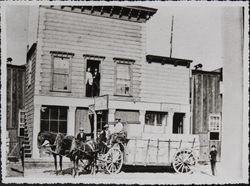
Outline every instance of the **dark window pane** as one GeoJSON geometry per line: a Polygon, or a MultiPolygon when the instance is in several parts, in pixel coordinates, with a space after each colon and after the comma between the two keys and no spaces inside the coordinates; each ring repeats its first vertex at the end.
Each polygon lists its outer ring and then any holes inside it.
{"type": "Polygon", "coordinates": [[[63,133],[67,133],[67,122],[65,121],[60,121],[59,124],[59,132],[63,133]]]}
{"type": "Polygon", "coordinates": [[[42,107],[41,110],[41,119],[49,119],[49,108],[47,107],[42,107]]]}
{"type": "Polygon", "coordinates": [[[210,132],[210,140],[219,140],[219,132],[210,132]]]}
{"type": "Polygon", "coordinates": [[[60,120],[67,120],[67,115],[68,109],[66,108],[61,108],[59,109],[60,111],[60,120]]]}
{"type": "Polygon", "coordinates": [[[58,130],[58,121],[50,121],[50,131],[52,132],[56,132],[57,134],[58,130]]]}
{"type": "Polygon", "coordinates": [[[51,110],[50,115],[50,119],[54,119],[58,120],[58,108],[52,107],[49,109],[51,110]]]}
{"type": "Polygon", "coordinates": [[[47,120],[41,120],[41,129],[42,133],[44,131],[49,131],[49,121],[47,120]]]}
{"type": "Polygon", "coordinates": [[[20,136],[24,136],[24,128],[20,128],[20,136]]]}
{"type": "Polygon", "coordinates": [[[152,113],[146,113],[145,118],[145,124],[150,125],[154,125],[154,114],[152,113]]]}

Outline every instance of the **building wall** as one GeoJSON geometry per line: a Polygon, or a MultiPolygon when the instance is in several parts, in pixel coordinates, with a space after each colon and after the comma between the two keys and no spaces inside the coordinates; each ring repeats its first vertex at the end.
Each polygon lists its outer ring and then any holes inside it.
{"type": "Polygon", "coordinates": [[[220,73],[208,73],[203,72],[199,73],[196,73],[192,75],[192,82],[193,110],[193,133],[195,134],[208,132],[209,128],[208,123],[208,117],[210,113],[221,113],[222,111],[222,98],[220,92],[220,83],[221,77],[220,73]]]}
{"type": "Polygon", "coordinates": [[[199,134],[199,138],[201,146],[200,151],[200,161],[209,161],[209,153],[212,145],[216,146],[218,153],[218,161],[222,160],[221,159],[221,131],[220,134],[220,140],[218,141],[213,140],[209,140],[209,114],[221,114],[222,110],[222,97],[220,85],[221,83],[221,78],[222,74],[219,72],[213,72],[199,71],[193,70],[192,73],[192,91],[191,89],[192,95],[192,134],[199,134]]]}
{"type": "Polygon", "coordinates": [[[183,104],[189,104],[189,68],[182,66],[176,66],[168,64],[163,65],[159,63],[150,63],[144,62],[142,68],[142,81],[141,100],[148,102],[168,103],[183,104]]]}
{"type": "Polygon", "coordinates": [[[240,179],[244,178],[244,183],[248,182],[248,153],[249,152],[248,145],[248,133],[247,126],[249,126],[247,119],[247,107],[243,104],[247,104],[247,99],[244,95],[249,95],[247,88],[247,85],[249,77],[246,72],[249,66],[248,57],[248,44],[247,40],[248,36],[247,30],[244,31],[244,27],[248,28],[247,24],[243,22],[249,20],[243,15],[247,15],[248,8],[245,8],[245,13],[242,7],[237,7],[233,8],[224,8],[222,17],[223,23],[223,36],[224,46],[223,50],[224,56],[223,83],[224,81],[223,108],[222,112],[224,127],[223,125],[222,158],[222,165],[224,173],[231,178],[240,179]],[[243,59],[243,54],[247,56],[243,59]]]}
{"type": "Polygon", "coordinates": [[[27,147],[26,147],[30,154],[31,148],[31,146],[33,142],[33,131],[34,125],[40,125],[40,121],[38,121],[34,122],[34,107],[35,109],[34,100],[35,81],[35,77],[36,59],[36,55],[37,51],[36,50],[35,45],[33,45],[33,50],[27,58],[28,58],[27,61],[30,61],[32,65],[31,66],[31,82],[29,86],[29,82],[28,78],[29,74],[29,66],[27,62],[26,67],[26,77],[25,82],[26,86],[25,97],[25,102],[26,120],[27,134],[26,139],[25,139],[27,143],[27,147]]]}
{"type": "Polygon", "coordinates": [[[20,109],[24,109],[24,105],[25,85],[25,66],[17,66],[8,64],[7,67],[7,123],[6,128],[9,134],[10,144],[9,149],[10,147],[10,151],[15,145],[15,143],[18,143],[18,133],[19,115],[19,111],[20,109]]]}
{"type": "MultiPolygon", "coordinates": [[[[139,98],[141,80],[140,79],[141,69],[141,64],[145,57],[145,24],[132,22],[81,14],[41,7],[40,10],[39,20],[38,41],[41,50],[37,60],[38,70],[40,73],[40,80],[37,80],[36,93],[40,95],[58,96],[80,98],[85,97],[85,84],[86,58],[83,57],[84,54],[96,55],[105,57],[105,59],[101,61],[101,95],[105,94],[114,95],[115,64],[113,58],[126,58],[135,60],[133,67],[133,94],[134,98],[139,98]],[[72,72],[71,93],[51,92],[50,89],[51,63],[51,56],[50,51],[61,51],[74,53],[71,72],[72,72]]],[[[131,100],[131,98],[123,97],[111,97],[112,99],[131,100]]]]}

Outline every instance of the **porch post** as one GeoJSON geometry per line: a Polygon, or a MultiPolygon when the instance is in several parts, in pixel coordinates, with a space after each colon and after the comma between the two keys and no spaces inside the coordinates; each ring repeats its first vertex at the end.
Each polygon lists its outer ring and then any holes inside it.
{"type": "Polygon", "coordinates": [[[190,132],[190,114],[186,113],[185,114],[183,118],[183,134],[189,134],[190,132]]]}
{"type": "Polygon", "coordinates": [[[145,122],[145,115],[146,111],[144,110],[140,110],[139,113],[139,120],[141,124],[142,130],[142,132],[144,132],[145,122]]]}
{"type": "Polygon", "coordinates": [[[75,136],[75,117],[76,107],[74,107],[70,106],[68,110],[68,116],[67,129],[67,133],[68,135],[72,135],[75,136]]]}
{"type": "Polygon", "coordinates": [[[114,122],[115,120],[115,109],[109,109],[108,114],[108,121],[110,122],[114,122]]]}
{"type": "Polygon", "coordinates": [[[169,113],[168,111],[167,122],[167,128],[166,133],[171,134],[173,133],[173,118],[174,112],[170,111],[169,113]]]}
{"type": "Polygon", "coordinates": [[[34,107],[34,112],[33,129],[33,136],[32,153],[32,157],[33,159],[37,159],[40,158],[40,155],[37,143],[37,137],[40,130],[40,113],[41,105],[39,104],[35,104],[34,107]]]}

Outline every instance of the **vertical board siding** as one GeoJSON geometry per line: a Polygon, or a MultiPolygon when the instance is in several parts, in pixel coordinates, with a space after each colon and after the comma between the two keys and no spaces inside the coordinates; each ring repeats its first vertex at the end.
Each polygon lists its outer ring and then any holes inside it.
{"type": "MultiPolygon", "coordinates": [[[[26,64],[26,78],[25,82],[26,86],[25,93],[25,101],[26,119],[26,123],[28,132],[28,136],[31,147],[32,145],[33,134],[34,116],[34,100],[35,82],[35,76],[36,58],[36,49],[30,58],[32,63],[32,67],[31,74],[32,72],[31,79],[31,83],[29,87],[28,84],[28,74],[29,69],[28,68],[28,64],[26,64]]],[[[39,122],[41,121],[37,121],[35,122],[39,122]]]]}
{"type": "Polygon", "coordinates": [[[221,158],[221,141],[209,141],[208,137],[209,127],[209,113],[221,113],[222,109],[222,98],[220,94],[220,74],[202,73],[192,74],[192,83],[194,84],[192,92],[193,100],[193,134],[199,134],[200,138],[200,146],[201,144],[200,153],[200,161],[209,161],[209,153],[211,149],[211,145],[214,144],[216,145],[218,153],[218,162],[221,158]]]}
{"type": "Polygon", "coordinates": [[[193,124],[194,128],[193,130],[194,134],[208,132],[208,117],[210,113],[221,113],[222,109],[222,101],[219,88],[220,79],[220,75],[218,74],[197,74],[193,75],[192,79],[194,86],[192,94],[193,94],[193,124]]]}
{"type": "Polygon", "coordinates": [[[148,63],[144,62],[142,69],[142,84],[141,97],[142,101],[165,102],[185,104],[189,104],[189,69],[185,67],[181,66],[175,66],[167,64],[163,65],[156,63],[148,63]]]}
{"type": "MultiPolygon", "coordinates": [[[[19,115],[19,111],[20,109],[24,109],[24,98],[25,92],[24,94],[25,84],[25,70],[24,66],[7,65],[7,126],[7,130],[9,133],[10,143],[13,143],[18,142],[18,131],[19,115]]],[[[11,150],[11,145],[10,148],[11,150]]]]}
{"type": "MultiPolygon", "coordinates": [[[[101,88],[100,93],[112,95],[114,94],[115,70],[115,64],[113,60],[114,57],[127,58],[135,60],[135,68],[132,73],[135,80],[133,83],[133,89],[134,97],[139,97],[141,81],[140,78],[136,80],[136,77],[140,77],[141,69],[141,64],[144,59],[143,55],[145,50],[145,35],[143,34],[145,29],[145,24],[136,23],[134,22],[124,21],[101,17],[69,12],[40,7],[40,17],[38,34],[38,38],[41,48],[41,55],[39,59],[40,71],[40,81],[38,83],[39,94],[44,95],[55,96],[76,97],[80,98],[85,96],[85,80],[86,64],[87,58],[82,57],[85,54],[100,56],[105,56],[105,60],[101,60],[100,68],[101,78],[100,84],[101,88]],[[71,77],[71,93],[60,93],[50,91],[50,77],[52,73],[50,51],[58,51],[75,53],[71,61],[72,72],[71,77]]],[[[115,99],[121,99],[118,97],[112,97],[115,99]]]]}

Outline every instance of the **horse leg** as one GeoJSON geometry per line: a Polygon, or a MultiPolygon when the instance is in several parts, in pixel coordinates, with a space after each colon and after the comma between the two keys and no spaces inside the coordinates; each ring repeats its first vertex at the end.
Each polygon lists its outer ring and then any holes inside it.
{"type": "Polygon", "coordinates": [[[60,156],[59,155],[59,159],[60,169],[61,174],[62,172],[62,158],[64,157],[60,156]]]}
{"type": "Polygon", "coordinates": [[[71,159],[72,167],[73,167],[72,170],[72,176],[75,177],[75,159],[73,158],[71,159]]]}
{"type": "Polygon", "coordinates": [[[55,171],[57,175],[57,159],[56,154],[53,154],[54,160],[55,171]]]}
{"type": "Polygon", "coordinates": [[[76,173],[78,177],[79,175],[79,158],[77,158],[76,161],[76,173]]]}

